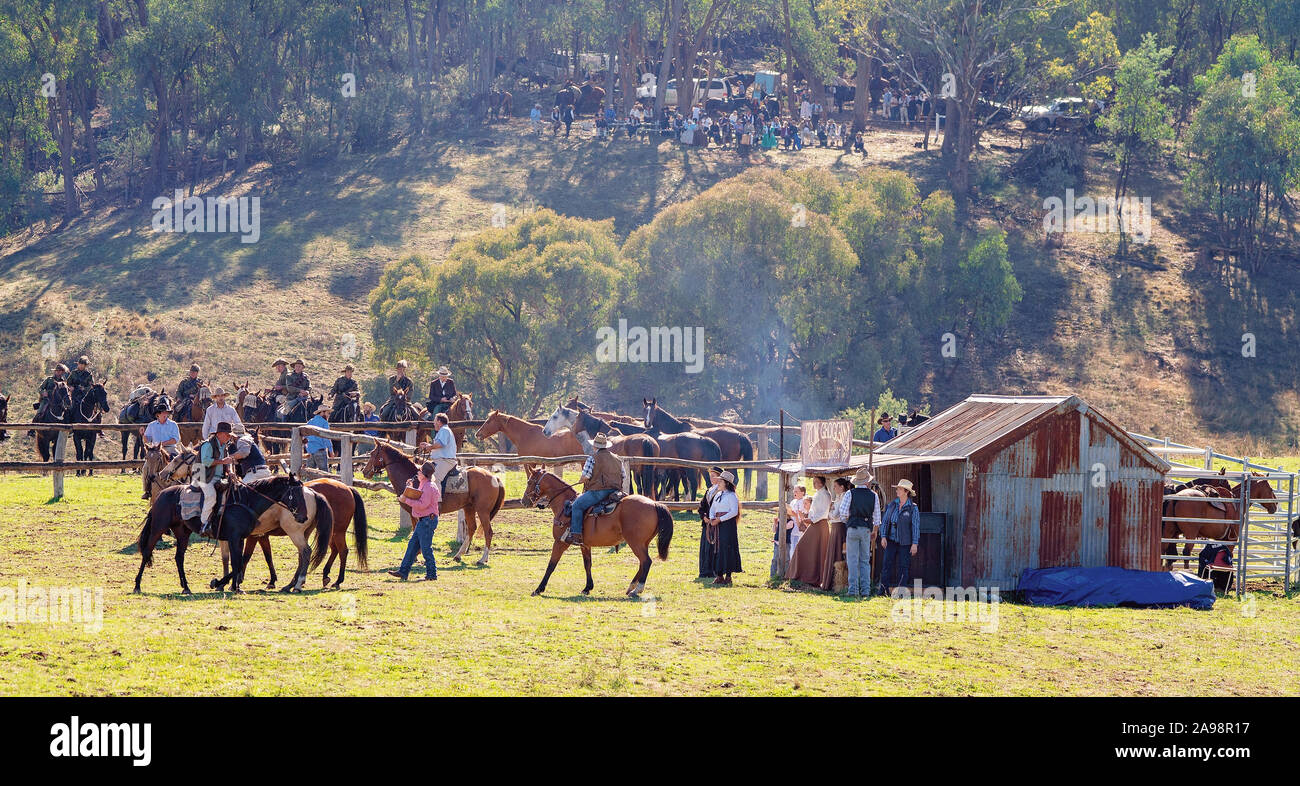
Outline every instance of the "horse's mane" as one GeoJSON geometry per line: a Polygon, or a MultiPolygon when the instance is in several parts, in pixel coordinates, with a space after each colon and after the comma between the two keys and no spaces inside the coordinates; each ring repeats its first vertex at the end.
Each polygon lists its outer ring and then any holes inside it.
{"type": "Polygon", "coordinates": [[[278,475],[267,478],[253,481],[247,485],[262,493],[269,491],[275,493],[282,491],[284,487],[294,485],[299,482],[296,478],[288,475],[278,475]]]}

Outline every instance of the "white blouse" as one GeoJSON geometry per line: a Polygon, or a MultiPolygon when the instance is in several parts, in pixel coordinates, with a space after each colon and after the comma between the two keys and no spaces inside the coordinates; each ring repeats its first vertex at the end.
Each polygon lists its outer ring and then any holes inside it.
{"type": "Polygon", "coordinates": [[[736,517],[739,511],[739,501],[735,492],[723,490],[713,500],[710,509],[709,517],[721,521],[727,520],[736,517]]]}
{"type": "Polygon", "coordinates": [[[808,515],[810,522],[814,523],[823,519],[828,518],[831,504],[831,496],[827,489],[823,488],[816,491],[813,497],[810,510],[808,515]]]}

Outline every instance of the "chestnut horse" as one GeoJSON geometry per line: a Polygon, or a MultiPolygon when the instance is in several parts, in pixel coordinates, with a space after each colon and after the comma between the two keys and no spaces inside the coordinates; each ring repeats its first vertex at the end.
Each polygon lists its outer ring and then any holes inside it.
{"type": "MultiPolygon", "coordinates": [[[[368,570],[368,531],[364,502],[357,491],[338,480],[330,478],[319,478],[302,484],[319,495],[327,502],[332,514],[333,524],[329,541],[330,553],[323,569],[322,587],[330,587],[329,580],[330,570],[336,557],[340,559],[338,576],[331,588],[339,589],[344,580],[349,551],[346,536],[349,523],[355,522],[354,535],[359,566],[363,570],[368,570]]],[[[269,537],[285,535],[284,531],[278,527],[264,535],[247,539],[244,546],[243,557],[246,564],[256,547],[260,544],[269,570],[269,579],[266,585],[267,590],[275,588],[277,577],[270,550],[269,537]]],[[[229,554],[223,547],[222,554],[223,567],[228,571],[229,554]]]]}
{"type": "MultiPolygon", "coordinates": [[[[583,595],[589,595],[594,585],[591,570],[591,547],[616,546],[625,541],[639,560],[639,567],[625,594],[635,599],[643,591],[651,564],[649,546],[650,540],[658,536],[658,555],[661,561],[667,559],[673,531],[673,518],[666,506],[641,495],[629,495],[621,500],[610,514],[584,517],[583,543],[581,547],[586,575],[586,583],[582,591],[583,595]]],[[[544,576],[532,595],[539,595],[543,592],[560,558],[571,544],[561,539],[569,528],[569,519],[564,512],[565,505],[577,497],[576,490],[555,475],[539,468],[526,467],[528,480],[523,500],[524,504],[553,510],[553,548],[544,576]]]]}
{"type": "MultiPolygon", "coordinates": [[[[580,441],[588,441],[597,434],[610,432],[612,428],[610,423],[585,411],[581,411],[563,406],[558,406],[542,429],[548,436],[566,428],[573,432],[580,441]]],[[[648,434],[639,433],[612,437],[610,450],[617,455],[628,457],[660,457],[659,443],[648,434]]],[[[655,468],[649,464],[630,462],[629,467],[636,486],[636,493],[655,499],[655,468]]]]}
{"type": "MultiPolygon", "coordinates": [[[[1183,551],[1185,569],[1189,568],[1193,540],[1202,539],[1221,541],[1238,541],[1240,526],[1240,502],[1242,494],[1241,484],[1230,485],[1226,477],[1194,480],[1194,484],[1175,491],[1175,487],[1166,487],[1166,494],[1172,494],[1183,499],[1166,500],[1163,507],[1165,521],[1162,530],[1164,539],[1172,539],[1180,535],[1186,540],[1183,551]],[[1220,519],[1223,523],[1195,521],[1187,519],[1220,519]]],[[[1275,494],[1266,478],[1257,477],[1251,480],[1249,495],[1251,500],[1275,500],[1254,502],[1273,515],[1278,509],[1275,494]]],[[[1162,555],[1177,555],[1176,543],[1164,544],[1162,555]]],[[[1228,552],[1232,554],[1234,547],[1228,546],[1228,552]]]]}
{"type": "MultiPolygon", "coordinates": [[[[458,562],[469,551],[476,529],[476,519],[482,522],[485,540],[484,552],[477,565],[486,566],[490,557],[493,536],[492,519],[499,511],[504,501],[505,489],[501,480],[487,470],[477,467],[461,468],[467,474],[469,482],[468,492],[445,495],[439,505],[439,515],[460,510],[465,510],[466,536],[452,559],[458,562]]],[[[363,477],[370,478],[381,471],[385,472],[394,491],[400,496],[408,481],[417,474],[418,470],[414,462],[398,450],[384,443],[377,443],[362,471],[363,477]]]]}
{"type": "Polygon", "coordinates": [[[481,440],[502,432],[516,446],[515,454],[522,456],[557,457],[584,454],[583,449],[577,438],[572,432],[562,431],[552,436],[548,436],[543,432],[543,427],[513,416],[493,410],[475,435],[481,440]]]}

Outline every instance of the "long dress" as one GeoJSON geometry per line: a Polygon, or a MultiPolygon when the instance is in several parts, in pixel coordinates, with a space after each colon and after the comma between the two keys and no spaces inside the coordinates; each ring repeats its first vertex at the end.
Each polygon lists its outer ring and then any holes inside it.
{"type": "Polygon", "coordinates": [[[719,522],[716,528],[718,542],[714,565],[714,571],[716,575],[722,575],[743,572],[738,536],[738,529],[739,515],[719,522]]]}
{"type": "Polygon", "coordinates": [[[709,525],[704,520],[708,515],[711,499],[712,488],[701,499],[699,510],[702,521],[702,529],[699,548],[699,568],[698,578],[715,577],[714,564],[716,557],[716,544],[710,543],[709,525]]]}
{"type": "Polygon", "coordinates": [[[794,549],[787,574],[788,579],[808,585],[819,586],[822,581],[822,565],[826,555],[826,542],[830,535],[829,520],[823,519],[809,525],[800,538],[794,549]]]}

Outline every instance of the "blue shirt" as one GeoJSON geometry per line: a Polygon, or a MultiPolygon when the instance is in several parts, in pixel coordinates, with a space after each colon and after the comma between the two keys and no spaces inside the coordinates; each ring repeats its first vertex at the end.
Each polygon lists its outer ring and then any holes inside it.
{"type": "MultiPolygon", "coordinates": [[[[332,445],[330,440],[326,438],[314,435],[308,435],[306,440],[307,442],[307,452],[310,454],[322,451],[331,452],[332,445]]],[[[323,415],[317,414],[306,424],[308,425],[323,429],[329,429],[329,423],[323,415]]]]}
{"type": "Polygon", "coordinates": [[[432,438],[443,446],[434,449],[430,455],[431,458],[456,458],[456,444],[454,435],[449,426],[443,425],[432,438]]]}
{"type": "Polygon", "coordinates": [[[899,435],[897,429],[887,429],[882,426],[875,434],[873,437],[873,441],[878,442],[886,442],[899,435]]]}
{"type": "Polygon", "coordinates": [[[145,430],[145,441],[152,444],[158,444],[173,438],[178,444],[180,440],[180,435],[179,428],[174,420],[168,419],[165,423],[161,423],[156,420],[149,423],[145,430]]]}
{"type": "Polygon", "coordinates": [[[217,465],[213,462],[225,457],[226,450],[222,448],[213,451],[213,440],[204,440],[200,449],[200,462],[207,471],[206,480],[211,482],[223,477],[225,465],[217,465]]]}
{"type": "Polygon", "coordinates": [[[881,536],[889,540],[895,540],[895,532],[900,514],[903,510],[911,510],[911,545],[919,544],[920,526],[920,514],[919,509],[915,502],[911,500],[901,507],[896,496],[889,504],[881,518],[881,536]]]}
{"type": "MultiPolygon", "coordinates": [[[[364,422],[380,422],[379,416],[373,413],[364,417],[364,422]]],[[[379,431],[375,430],[366,430],[364,433],[370,436],[379,436],[379,431]]]]}

